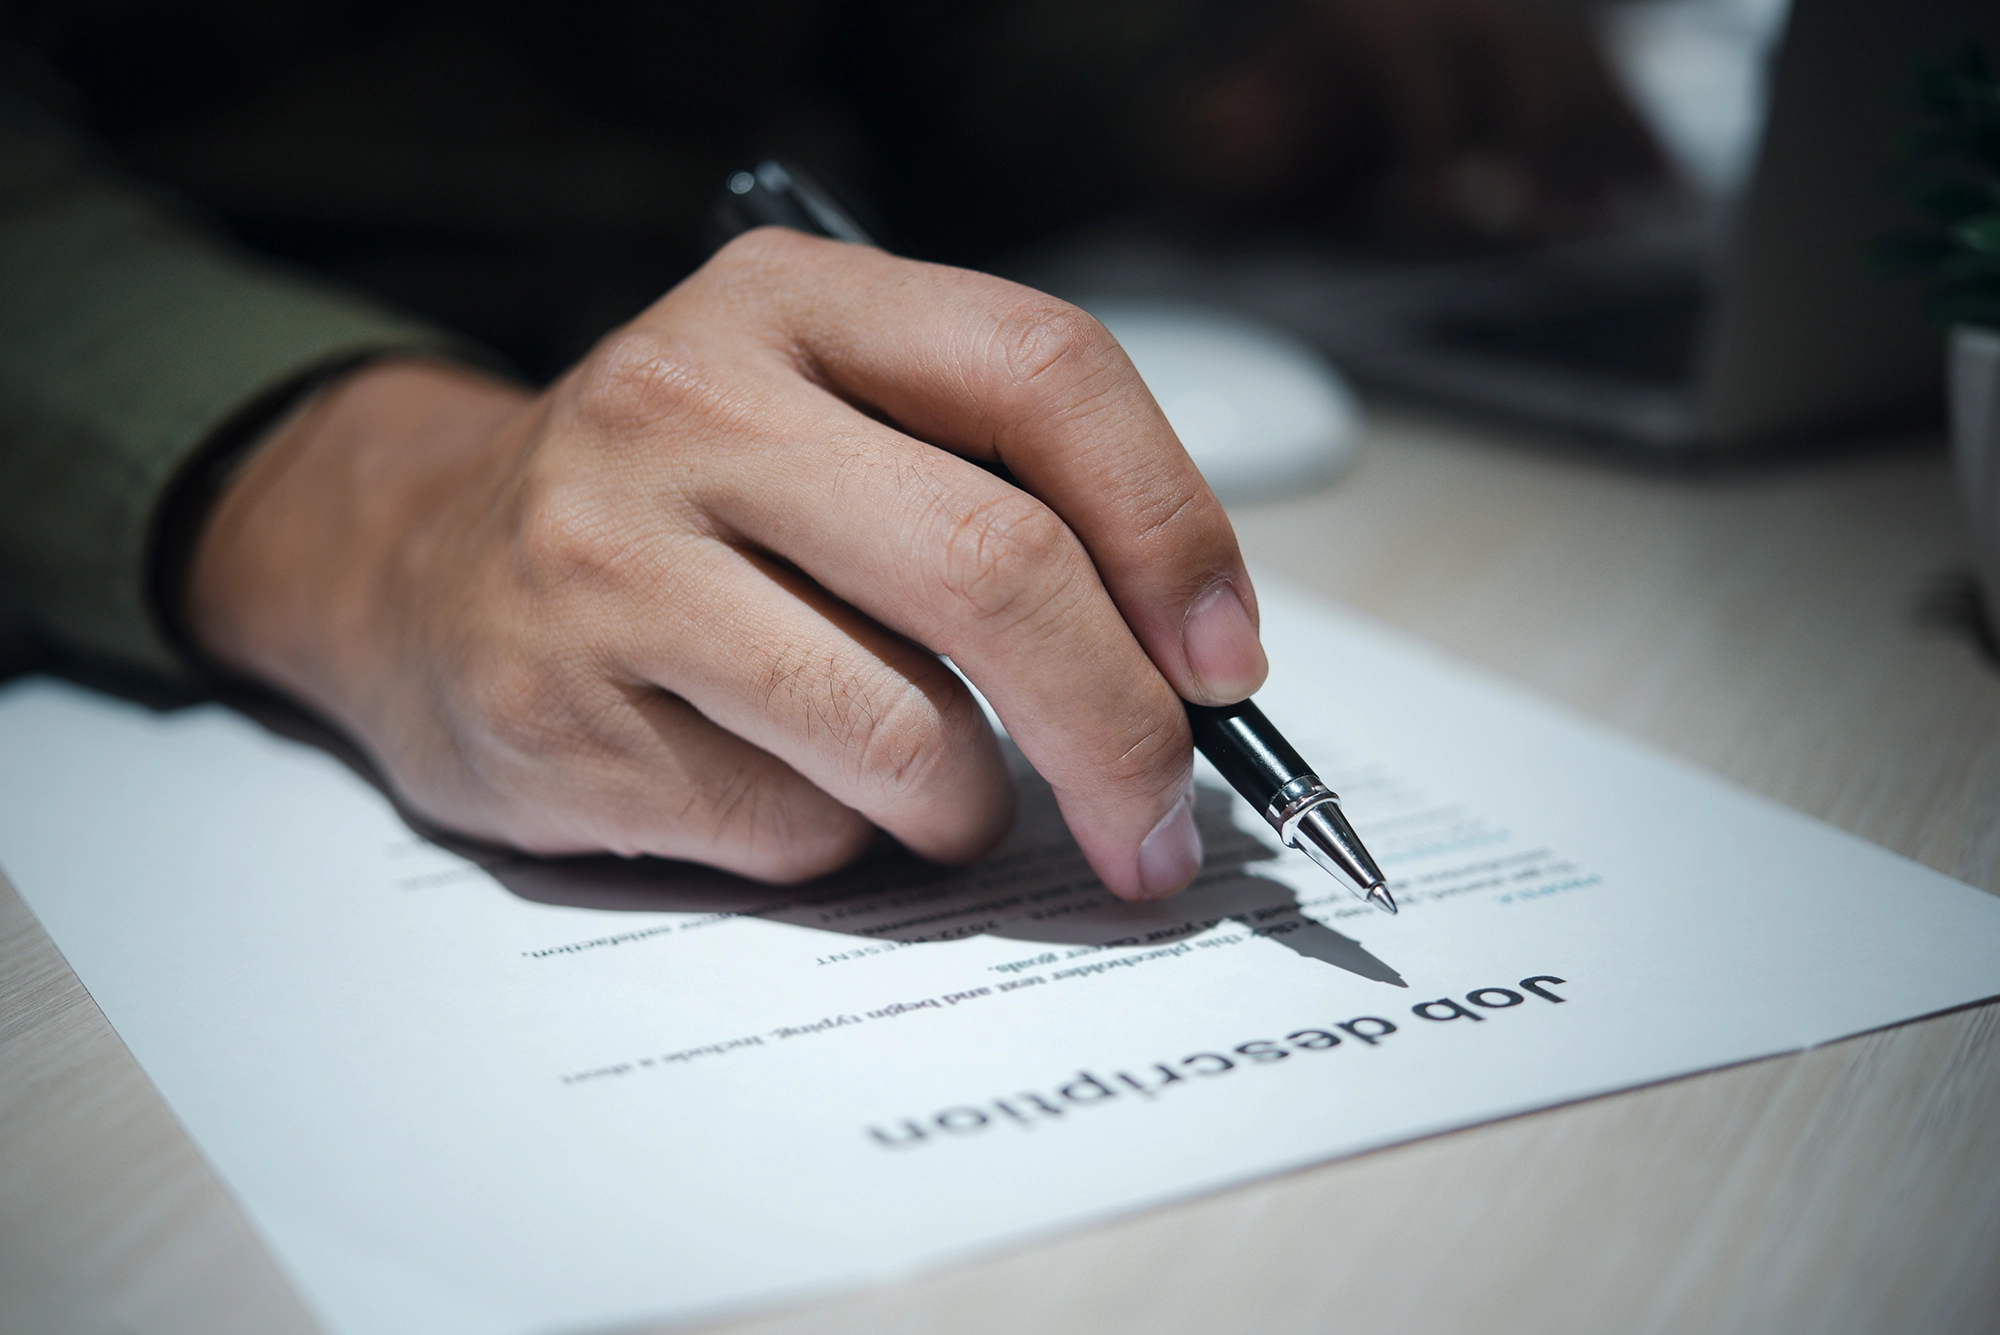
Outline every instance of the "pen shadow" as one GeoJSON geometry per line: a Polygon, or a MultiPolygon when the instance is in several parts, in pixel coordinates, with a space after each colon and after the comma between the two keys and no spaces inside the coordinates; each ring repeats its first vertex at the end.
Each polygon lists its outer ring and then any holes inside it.
{"type": "Polygon", "coordinates": [[[1188,889],[1172,899],[1137,904],[1118,900],[1096,878],[1067,829],[1052,791],[1008,739],[1001,740],[1018,793],[1017,820],[997,850],[973,865],[953,868],[916,858],[884,834],[861,860],[835,873],[794,887],[776,887],[690,862],[608,855],[543,858],[473,841],[436,829],[401,805],[365,756],[339,733],[284,701],[261,694],[233,696],[227,703],[277,735],[321,749],[387,796],[414,834],[471,860],[505,890],[528,902],[612,912],[675,913],[779,922],[871,942],[912,946],[985,936],[1065,949],[1069,954],[1167,947],[1229,924],[1244,936],[1271,941],[1299,956],[1374,982],[1407,986],[1396,969],[1313,914],[1372,917],[1377,911],[1329,881],[1326,894],[1302,901],[1291,886],[1256,871],[1280,855],[1265,841],[1236,827],[1230,815],[1235,798],[1224,789],[1198,783],[1194,816],[1206,850],[1202,869],[1188,889]]]}

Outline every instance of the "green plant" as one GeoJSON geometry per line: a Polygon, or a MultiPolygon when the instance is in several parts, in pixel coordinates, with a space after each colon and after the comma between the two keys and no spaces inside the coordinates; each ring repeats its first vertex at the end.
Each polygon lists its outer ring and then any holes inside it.
{"type": "Polygon", "coordinates": [[[1906,133],[1900,170],[1905,197],[1925,223],[1883,238],[1877,256],[1894,270],[1924,274],[1931,280],[1925,301],[1927,313],[1944,324],[1967,323],[2000,328],[2000,88],[1982,47],[1968,42],[1956,62],[1927,61],[1920,67],[1915,90],[1923,122],[1906,133]]]}

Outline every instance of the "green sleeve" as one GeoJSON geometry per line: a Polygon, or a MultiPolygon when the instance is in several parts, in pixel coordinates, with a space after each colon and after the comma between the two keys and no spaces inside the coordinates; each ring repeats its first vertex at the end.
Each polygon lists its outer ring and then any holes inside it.
{"type": "Polygon", "coordinates": [[[34,651],[142,674],[182,679],[190,670],[163,633],[148,594],[154,529],[163,499],[210,435],[274,388],[323,366],[375,353],[464,351],[460,343],[441,331],[231,251],[139,186],[103,168],[75,132],[0,89],[0,652],[34,651]]]}

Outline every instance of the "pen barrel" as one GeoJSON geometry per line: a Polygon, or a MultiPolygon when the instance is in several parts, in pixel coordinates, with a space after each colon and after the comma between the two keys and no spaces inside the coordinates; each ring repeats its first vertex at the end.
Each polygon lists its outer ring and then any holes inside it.
{"type": "Polygon", "coordinates": [[[1268,813],[1279,793],[1296,781],[1315,777],[1311,769],[1251,701],[1216,707],[1187,703],[1185,707],[1195,745],[1231,786],[1262,814],[1268,813]]]}
{"type": "Polygon", "coordinates": [[[827,189],[794,164],[766,159],[752,170],[735,172],[727,181],[712,210],[709,222],[709,243],[712,252],[739,235],[761,226],[780,226],[808,234],[861,245],[875,245],[874,241],[827,189]]]}

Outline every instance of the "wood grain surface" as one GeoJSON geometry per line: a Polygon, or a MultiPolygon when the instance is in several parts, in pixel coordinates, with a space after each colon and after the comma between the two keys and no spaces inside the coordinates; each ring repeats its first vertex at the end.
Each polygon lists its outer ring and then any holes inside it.
{"type": "MultiPolygon", "coordinates": [[[[739,1335],[1030,1331],[1179,1332],[2000,1332],[2000,1008],[1988,1005],[1789,1056],[1607,1097],[1328,1164],[1020,1249],[733,1324],[739,1335]]],[[[1951,576],[1970,566],[1941,447],[1927,440],[1865,455],[1702,479],[1650,476],[1403,411],[1378,410],[1362,463],[1330,490],[1237,512],[1250,559],[1707,770],[2000,894],[2000,675],[1954,619],[1951,576]]],[[[254,1234],[13,890],[0,885],[0,1332],[299,1333],[317,1328],[254,1234]]]]}

